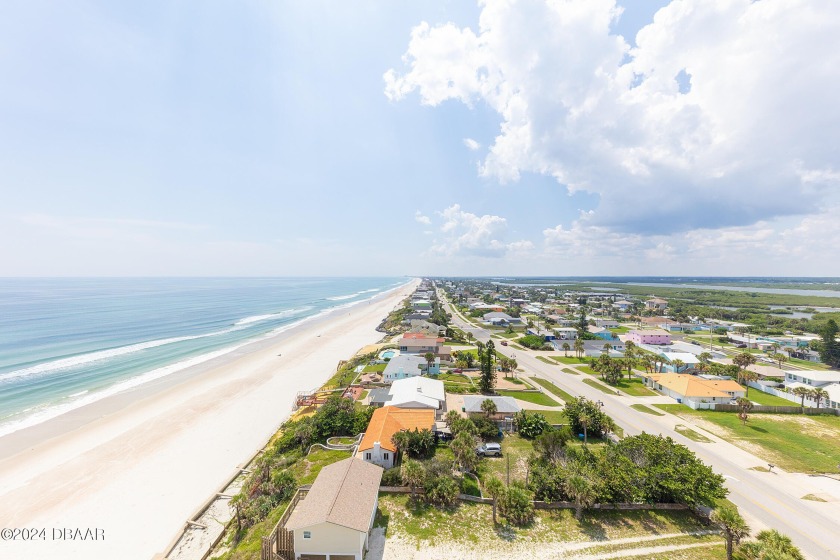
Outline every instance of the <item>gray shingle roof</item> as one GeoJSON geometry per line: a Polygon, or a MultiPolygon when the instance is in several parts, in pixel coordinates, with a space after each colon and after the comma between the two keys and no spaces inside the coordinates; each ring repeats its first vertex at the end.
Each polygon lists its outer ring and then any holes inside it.
{"type": "Polygon", "coordinates": [[[383,468],[353,457],[323,467],[305,498],[299,502],[286,524],[286,529],[293,530],[312,526],[327,522],[363,532],[367,532],[376,504],[383,468]]]}

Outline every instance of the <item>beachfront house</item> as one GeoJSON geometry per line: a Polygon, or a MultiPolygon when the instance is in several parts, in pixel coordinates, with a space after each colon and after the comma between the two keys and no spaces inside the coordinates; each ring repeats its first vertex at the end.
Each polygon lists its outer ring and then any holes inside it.
{"type": "Polygon", "coordinates": [[[437,336],[431,336],[424,333],[405,333],[399,343],[399,347],[401,354],[423,354],[431,352],[443,360],[449,360],[451,356],[451,347],[443,345],[445,338],[437,336]]]}
{"type": "Polygon", "coordinates": [[[667,345],[671,343],[671,337],[670,333],[660,330],[631,330],[627,336],[627,340],[633,342],[637,345],[645,344],[652,345],[667,345]]]}
{"type": "Polygon", "coordinates": [[[646,385],[693,408],[700,408],[702,403],[712,403],[727,404],[734,399],[745,396],[746,390],[736,382],[730,379],[709,379],[687,374],[671,373],[649,374],[644,376],[646,385]]]}
{"type": "Polygon", "coordinates": [[[357,451],[357,456],[368,462],[387,469],[395,466],[397,449],[392,440],[394,434],[402,430],[433,430],[435,426],[435,410],[429,409],[401,408],[394,406],[385,406],[375,410],[373,414],[357,451]]]}
{"type": "Polygon", "coordinates": [[[284,528],[293,533],[294,558],[298,560],[362,560],[369,545],[369,538],[378,505],[378,494],[383,471],[382,467],[354,458],[348,458],[323,467],[305,497],[296,504],[284,528]]]}
{"type": "Polygon", "coordinates": [[[413,354],[400,354],[391,358],[387,364],[383,372],[383,383],[392,383],[398,380],[405,379],[427,373],[435,375],[440,374],[440,358],[435,357],[431,367],[424,356],[413,354]]]}

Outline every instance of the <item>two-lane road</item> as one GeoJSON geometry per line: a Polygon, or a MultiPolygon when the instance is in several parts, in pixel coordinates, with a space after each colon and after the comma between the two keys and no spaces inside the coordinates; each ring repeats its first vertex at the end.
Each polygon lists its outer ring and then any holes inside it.
{"type": "MultiPolygon", "coordinates": [[[[750,470],[744,465],[764,465],[764,461],[727,442],[715,438],[715,443],[698,443],[674,431],[675,423],[690,424],[669,414],[662,416],[652,416],[633,409],[630,405],[641,401],[632,397],[606,394],[582,382],[582,378],[562,373],[559,367],[541,362],[530,351],[518,351],[499,344],[495,348],[509,357],[514,353],[519,365],[531,375],[547,379],[571,394],[605,402],[605,409],[626,434],[633,435],[643,432],[666,435],[691,449],[704,461],[725,477],[730,491],[729,497],[752,523],[776,529],[789,536],[809,558],[816,560],[840,558],[840,507],[835,503],[822,503],[806,501],[795,495],[797,487],[786,488],[784,481],[791,475],[764,473],[750,470]]],[[[483,342],[490,340],[491,332],[463,321],[456,310],[449,306],[454,324],[483,342]]]]}

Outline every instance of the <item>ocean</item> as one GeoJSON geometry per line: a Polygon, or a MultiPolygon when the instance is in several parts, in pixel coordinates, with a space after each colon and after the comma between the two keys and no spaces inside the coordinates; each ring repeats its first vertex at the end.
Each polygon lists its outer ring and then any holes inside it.
{"type": "Polygon", "coordinates": [[[407,283],[407,278],[113,278],[91,279],[5,279],[0,279],[0,436],[46,421],[74,409],[225,354],[251,342],[277,334],[329,310],[363,301],[407,283]]]}

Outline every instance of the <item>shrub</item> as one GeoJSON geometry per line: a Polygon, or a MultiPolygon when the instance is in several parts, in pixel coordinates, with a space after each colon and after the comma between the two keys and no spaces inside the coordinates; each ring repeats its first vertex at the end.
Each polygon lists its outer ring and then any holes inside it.
{"type": "Polygon", "coordinates": [[[483,416],[479,417],[475,417],[471,419],[477,430],[478,436],[484,440],[498,437],[499,429],[495,421],[483,416]]]}
{"type": "Polygon", "coordinates": [[[533,495],[521,482],[514,482],[504,493],[499,501],[499,507],[501,515],[511,524],[522,526],[532,522],[534,517],[533,495]]]}
{"type": "Polygon", "coordinates": [[[545,416],[540,413],[529,413],[524,410],[517,413],[514,417],[514,422],[521,436],[528,438],[534,438],[546,431],[552,429],[545,416]]]}
{"type": "Polygon", "coordinates": [[[459,486],[451,476],[439,476],[429,477],[424,485],[425,495],[425,500],[429,503],[441,506],[451,506],[457,502],[459,491],[459,486]]]}
{"type": "Polygon", "coordinates": [[[381,486],[403,486],[401,475],[401,471],[400,467],[393,467],[395,468],[388,469],[384,471],[381,481],[381,486]]]}

